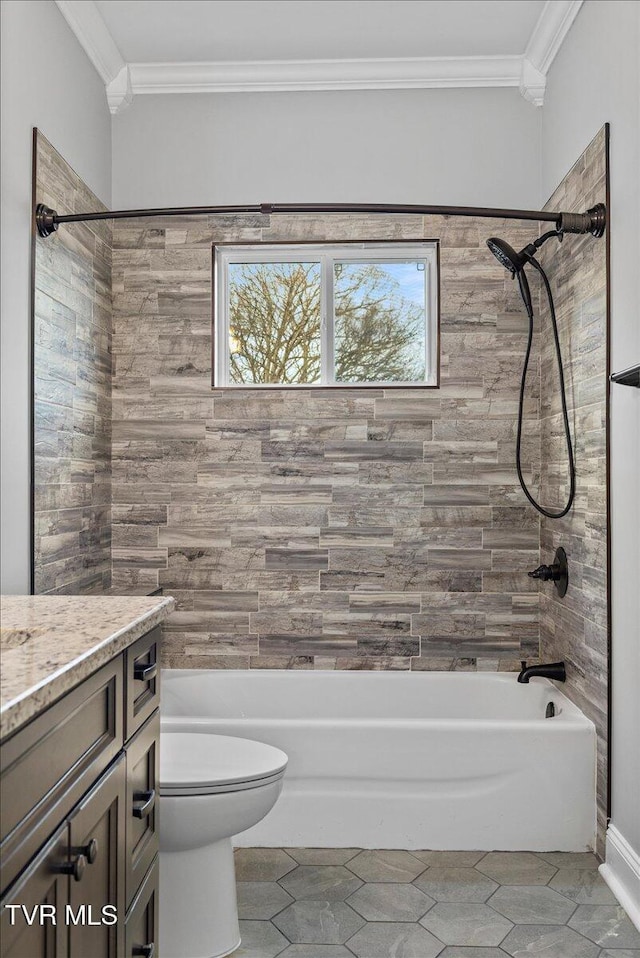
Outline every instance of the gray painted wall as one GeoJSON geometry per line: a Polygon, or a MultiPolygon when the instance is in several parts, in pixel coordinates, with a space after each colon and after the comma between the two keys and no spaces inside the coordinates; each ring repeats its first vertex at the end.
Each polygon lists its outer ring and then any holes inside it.
{"type": "Polygon", "coordinates": [[[32,127],[39,127],[98,196],[109,205],[111,189],[111,147],[110,118],[103,84],[52,0],[3,0],[1,11],[2,56],[2,155],[2,289],[1,308],[2,330],[2,593],[28,593],[30,554],[29,527],[29,323],[32,127]],[[51,62],[51,52],[55,50],[55,62],[51,62]]]}
{"type": "Polygon", "coordinates": [[[138,96],[127,110],[113,119],[113,200],[116,208],[213,203],[324,201],[446,203],[466,205],[535,206],[539,198],[539,157],[540,112],[512,89],[466,89],[202,95],[138,96]]]}
{"type": "MultiPolygon", "coordinates": [[[[611,258],[612,364],[614,371],[640,361],[640,296],[638,264],[640,260],[639,144],[640,128],[640,5],[622,0],[589,0],[583,7],[551,69],[543,114],[543,190],[549,194],[603,122],[611,122],[611,258]]],[[[612,388],[611,423],[612,577],[613,626],[613,822],[640,855],[640,817],[637,798],[640,793],[640,752],[637,739],[640,726],[640,603],[638,585],[640,578],[640,494],[637,481],[640,474],[640,392],[619,386],[612,388]]]]}

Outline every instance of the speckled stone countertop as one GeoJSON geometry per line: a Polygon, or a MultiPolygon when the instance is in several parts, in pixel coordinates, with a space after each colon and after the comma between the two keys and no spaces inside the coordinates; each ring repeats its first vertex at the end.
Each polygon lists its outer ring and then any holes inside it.
{"type": "Polygon", "coordinates": [[[0,652],[2,669],[0,680],[0,740],[13,732],[136,640],[164,620],[175,606],[172,597],[58,596],[3,596],[0,600],[0,652]]]}

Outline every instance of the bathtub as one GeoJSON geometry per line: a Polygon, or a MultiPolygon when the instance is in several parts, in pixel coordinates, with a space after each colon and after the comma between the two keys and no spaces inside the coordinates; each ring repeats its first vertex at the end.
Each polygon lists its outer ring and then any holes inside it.
{"type": "Polygon", "coordinates": [[[375,672],[164,670],[162,678],[162,729],[218,733],[255,739],[281,748],[290,756],[283,791],[277,805],[261,823],[236,838],[239,845],[470,850],[584,851],[595,846],[595,727],[548,679],[534,679],[528,684],[518,684],[514,674],[375,672]],[[545,717],[548,703],[553,703],[555,716],[545,717]]]}

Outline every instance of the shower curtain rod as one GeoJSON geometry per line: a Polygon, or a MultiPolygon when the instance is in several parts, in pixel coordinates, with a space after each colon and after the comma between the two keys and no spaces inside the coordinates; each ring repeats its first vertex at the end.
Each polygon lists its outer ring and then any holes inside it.
{"type": "Polygon", "coordinates": [[[604,204],[598,204],[583,213],[555,212],[476,207],[403,204],[288,204],[263,203],[252,205],[243,205],[149,209],[116,211],[101,211],[60,215],[54,210],[42,204],[36,205],[35,220],[38,233],[41,237],[48,237],[63,224],[101,220],[152,217],[214,215],[271,214],[400,214],[458,216],[525,220],[554,223],[559,231],[565,233],[590,233],[594,236],[602,237],[606,224],[606,209],[604,204]]]}

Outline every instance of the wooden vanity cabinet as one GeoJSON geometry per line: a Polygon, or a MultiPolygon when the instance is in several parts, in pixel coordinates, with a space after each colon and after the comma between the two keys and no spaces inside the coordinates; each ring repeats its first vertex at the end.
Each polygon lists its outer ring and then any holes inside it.
{"type": "Polygon", "coordinates": [[[116,958],[158,955],[158,814],[157,795],[159,752],[159,629],[147,634],[3,742],[0,751],[0,785],[2,789],[2,881],[0,958],[116,958]]]}

